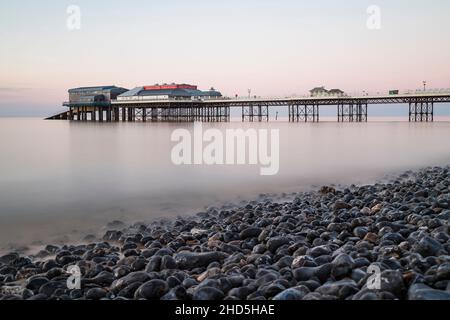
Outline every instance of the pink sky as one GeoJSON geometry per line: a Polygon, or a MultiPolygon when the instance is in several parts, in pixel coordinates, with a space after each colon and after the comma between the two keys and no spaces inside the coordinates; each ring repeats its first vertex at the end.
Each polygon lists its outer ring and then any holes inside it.
{"type": "Polygon", "coordinates": [[[136,86],[165,82],[183,82],[195,84],[204,89],[214,86],[225,95],[247,95],[247,89],[251,87],[253,95],[272,96],[302,95],[315,86],[337,87],[349,92],[363,91],[384,92],[390,89],[418,89],[426,79],[430,88],[450,88],[450,43],[446,41],[450,30],[450,5],[448,1],[434,1],[432,6],[423,1],[378,1],[381,12],[381,30],[368,30],[367,25],[369,2],[352,0],[342,5],[330,0],[322,0],[309,4],[296,1],[250,1],[243,4],[235,0],[224,3],[203,1],[163,3],[136,1],[124,7],[119,1],[109,1],[107,5],[78,0],[81,11],[81,30],[69,31],[66,26],[68,1],[44,1],[27,5],[27,11],[21,1],[12,5],[0,4],[0,32],[3,40],[0,55],[0,112],[11,106],[18,107],[28,105],[57,109],[66,98],[68,87],[116,84],[130,89],[136,86]]]}

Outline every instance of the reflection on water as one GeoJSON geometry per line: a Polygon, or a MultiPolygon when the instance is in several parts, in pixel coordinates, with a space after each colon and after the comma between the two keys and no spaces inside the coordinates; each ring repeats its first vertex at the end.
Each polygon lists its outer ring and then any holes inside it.
{"type": "Polygon", "coordinates": [[[243,124],[239,122],[203,124],[204,129],[212,127],[223,130],[229,128],[272,128],[280,130],[280,170],[277,176],[259,176],[259,166],[176,166],[171,163],[170,154],[173,144],[169,138],[174,129],[182,127],[192,130],[193,124],[140,123],[96,124],[30,119],[0,119],[0,248],[12,243],[29,243],[34,240],[55,241],[59,238],[79,232],[77,236],[98,231],[106,222],[116,219],[129,221],[144,220],[192,213],[206,206],[239,199],[254,198],[260,193],[291,192],[305,190],[324,184],[370,183],[387,174],[430,165],[445,165],[450,163],[450,148],[448,142],[450,122],[423,123],[393,122],[380,122],[341,124],[335,122],[309,123],[295,123],[279,122],[243,124]]]}

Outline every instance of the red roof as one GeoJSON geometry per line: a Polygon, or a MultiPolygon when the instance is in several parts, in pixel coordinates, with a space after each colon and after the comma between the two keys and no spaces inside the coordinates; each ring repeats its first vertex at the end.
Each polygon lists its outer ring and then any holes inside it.
{"type": "Polygon", "coordinates": [[[172,85],[160,85],[146,86],[142,87],[147,91],[156,90],[167,90],[182,89],[186,89],[197,90],[197,86],[190,85],[184,84],[174,84],[172,85]]]}

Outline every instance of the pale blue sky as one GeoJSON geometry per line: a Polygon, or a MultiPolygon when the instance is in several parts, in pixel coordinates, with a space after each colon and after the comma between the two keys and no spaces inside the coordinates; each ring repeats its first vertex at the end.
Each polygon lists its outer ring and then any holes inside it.
{"type": "Polygon", "coordinates": [[[301,95],[314,86],[340,87],[348,92],[363,91],[385,91],[391,88],[415,89],[421,86],[422,80],[427,80],[430,87],[450,87],[450,0],[380,0],[367,1],[363,0],[267,1],[236,1],[152,1],[77,0],[67,1],[12,1],[0,0],[0,36],[2,40],[0,55],[0,115],[43,115],[59,109],[69,87],[88,85],[113,84],[130,87],[161,82],[185,82],[197,84],[202,88],[216,87],[226,95],[245,94],[250,87],[255,95],[274,96],[301,95]],[[81,8],[81,31],[69,31],[66,26],[67,6],[74,4],[81,8]],[[368,5],[377,4],[381,10],[381,30],[369,30],[366,26],[368,5]]]}

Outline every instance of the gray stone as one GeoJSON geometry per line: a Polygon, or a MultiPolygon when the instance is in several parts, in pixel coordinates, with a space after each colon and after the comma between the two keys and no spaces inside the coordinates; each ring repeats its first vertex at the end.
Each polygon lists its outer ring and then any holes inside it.
{"type": "Polygon", "coordinates": [[[212,287],[204,286],[194,291],[193,300],[205,300],[210,301],[215,300],[215,301],[224,299],[224,294],[220,289],[212,287]]]}
{"type": "Polygon", "coordinates": [[[165,281],[157,279],[153,279],[143,284],[136,290],[135,294],[135,298],[138,299],[145,299],[149,300],[158,299],[165,295],[169,290],[169,286],[168,285],[165,281]]]}
{"type": "Polygon", "coordinates": [[[424,236],[413,248],[413,250],[419,253],[424,257],[433,256],[439,256],[443,249],[443,247],[439,242],[428,236],[424,236]]]}
{"type": "Polygon", "coordinates": [[[315,293],[316,292],[322,295],[330,296],[334,296],[342,300],[353,294],[358,293],[359,289],[356,283],[352,280],[344,279],[346,280],[342,280],[335,282],[329,282],[316,289],[315,293]]]}
{"type": "Polygon", "coordinates": [[[275,253],[278,248],[290,242],[288,238],[287,237],[279,236],[278,237],[274,237],[269,239],[267,243],[267,247],[270,252],[275,253]]]}
{"type": "Polygon", "coordinates": [[[240,235],[240,239],[244,240],[248,238],[257,238],[261,234],[262,230],[261,228],[251,227],[249,228],[247,228],[240,232],[239,237],[240,235]]]}
{"type": "Polygon", "coordinates": [[[90,300],[98,300],[104,298],[107,294],[108,293],[105,289],[101,288],[91,288],[93,289],[89,289],[86,294],[86,298],[90,300]]]}
{"type": "Polygon", "coordinates": [[[355,264],[354,261],[349,255],[345,254],[339,254],[332,262],[332,273],[331,271],[332,276],[336,279],[340,279],[350,274],[353,269],[355,264]]]}
{"type": "Polygon", "coordinates": [[[432,288],[424,284],[414,284],[409,288],[408,293],[408,300],[450,300],[450,292],[432,289],[432,288]]]}
{"type": "Polygon", "coordinates": [[[175,261],[180,269],[189,269],[205,267],[211,263],[217,261],[219,262],[225,259],[227,255],[221,252],[213,251],[215,252],[204,252],[200,253],[184,251],[176,254],[175,257],[175,261]]]}
{"type": "Polygon", "coordinates": [[[304,296],[308,294],[310,292],[308,288],[304,286],[302,286],[298,288],[290,288],[283,291],[277,294],[273,299],[274,300],[302,300],[304,296]]]}

